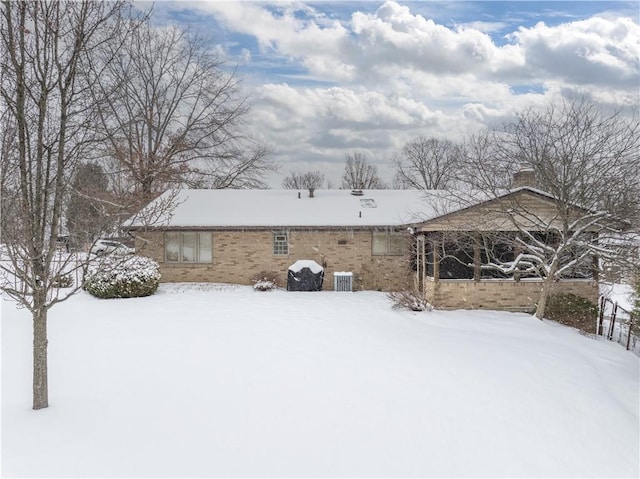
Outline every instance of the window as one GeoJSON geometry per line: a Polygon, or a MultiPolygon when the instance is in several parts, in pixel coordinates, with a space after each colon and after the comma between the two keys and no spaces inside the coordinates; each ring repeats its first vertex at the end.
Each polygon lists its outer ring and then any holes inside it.
{"type": "Polygon", "coordinates": [[[372,233],[372,255],[404,255],[404,250],[405,238],[403,233],[400,232],[379,230],[372,233]]]}
{"type": "Polygon", "coordinates": [[[288,255],[288,234],[285,230],[285,232],[273,232],[273,255],[288,255]]]}
{"type": "Polygon", "coordinates": [[[165,261],[176,263],[212,263],[212,233],[208,232],[167,232],[165,235],[165,261]]]}

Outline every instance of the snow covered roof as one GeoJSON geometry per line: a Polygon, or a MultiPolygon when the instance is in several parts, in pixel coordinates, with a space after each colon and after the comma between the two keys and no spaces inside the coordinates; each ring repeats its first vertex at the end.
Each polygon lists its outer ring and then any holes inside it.
{"type": "MultiPolygon", "coordinates": [[[[436,216],[433,204],[424,191],[412,190],[364,190],[361,196],[352,195],[350,190],[315,190],[312,198],[307,190],[234,190],[230,189],[214,190],[182,189],[170,201],[173,207],[152,223],[151,226],[180,228],[195,227],[348,227],[395,226],[417,223],[436,216]]],[[[150,223],[142,220],[145,216],[144,212],[131,220],[124,226],[134,229],[150,223]]],[[[153,210],[158,204],[167,203],[171,192],[167,192],[149,205],[146,210],[153,210]]],[[[431,196],[438,192],[428,192],[431,196]]]]}
{"type": "Polygon", "coordinates": [[[553,202],[553,196],[541,190],[525,186],[503,191],[497,197],[482,191],[408,190],[359,190],[357,195],[348,190],[314,190],[312,197],[307,190],[284,190],[186,189],[166,192],[123,225],[125,229],[135,229],[143,227],[180,228],[272,228],[297,227],[372,227],[416,225],[477,206],[483,203],[527,191],[553,202]]]}

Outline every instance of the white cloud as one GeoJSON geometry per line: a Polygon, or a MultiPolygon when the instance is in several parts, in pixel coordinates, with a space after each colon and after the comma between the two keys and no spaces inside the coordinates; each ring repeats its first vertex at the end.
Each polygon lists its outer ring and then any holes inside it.
{"type": "Polygon", "coordinates": [[[242,48],[241,53],[241,59],[243,63],[249,63],[251,60],[252,55],[250,50],[246,48],[242,48]]]}
{"type": "Polygon", "coordinates": [[[352,28],[357,37],[357,44],[361,54],[366,55],[369,67],[374,69],[378,63],[402,65],[420,71],[439,72],[443,74],[481,72],[495,69],[494,64],[516,64],[520,62],[517,50],[496,46],[488,35],[474,28],[461,27],[454,30],[418,15],[412,14],[409,8],[388,0],[373,15],[357,12],[352,15],[352,28]]]}
{"type": "Polygon", "coordinates": [[[218,20],[234,31],[254,36],[263,53],[273,53],[298,60],[314,75],[326,76],[340,81],[349,79],[353,66],[342,61],[338,53],[348,48],[349,31],[337,20],[327,21],[326,17],[315,13],[313,9],[302,4],[295,9],[291,7],[285,8],[277,14],[269,10],[265,4],[245,2],[210,2],[192,4],[197,8],[214,14],[218,20]],[[306,18],[299,18],[295,13],[303,9],[306,18]]]}
{"type": "Polygon", "coordinates": [[[404,144],[419,135],[458,138],[484,125],[505,122],[519,109],[540,104],[559,95],[577,92],[610,104],[638,103],[640,28],[633,19],[610,15],[573,21],[556,26],[539,23],[531,28],[519,27],[506,37],[507,44],[497,45],[488,33],[505,27],[504,23],[479,21],[446,26],[412,12],[410,8],[390,0],[371,13],[355,11],[340,20],[328,17],[308,5],[296,2],[274,5],[257,2],[197,2],[189,5],[211,14],[231,31],[253,36],[259,46],[259,52],[243,51],[242,56],[249,62],[273,58],[296,67],[295,72],[277,73],[290,79],[289,85],[268,80],[256,89],[251,116],[251,127],[276,147],[276,158],[285,165],[302,169],[305,164],[326,166],[328,176],[337,182],[345,153],[357,149],[382,163],[404,144]],[[527,85],[535,85],[531,92],[525,93],[527,85]],[[328,83],[327,87],[319,87],[317,81],[328,83]]]}
{"type": "Polygon", "coordinates": [[[576,21],[551,28],[540,22],[532,28],[521,28],[511,36],[521,47],[526,54],[526,72],[531,76],[553,79],[560,78],[568,82],[580,85],[607,85],[612,88],[637,89],[639,76],[640,26],[629,18],[608,18],[594,17],[586,20],[576,21]]]}
{"type": "Polygon", "coordinates": [[[254,36],[263,52],[284,57],[299,64],[313,77],[340,84],[375,85],[383,91],[391,69],[399,70],[407,77],[428,73],[441,77],[464,74],[471,82],[495,81],[520,83],[534,79],[538,83],[559,78],[573,84],[600,86],[605,83],[619,88],[637,87],[639,77],[638,52],[640,45],[640,26],[629,18],[613,18],[595,17],[551,27],[541,23],[531,28],[520,28],[508,36],[510,44],[498,46],[484,30],[495,23],[472,22],[449,28],[413,12],[407,7],[390,0],[385,2],[373,13],[353,12],[350,19],[342,22],[327,17],[304,4],[286,4],[276,13],[262,3],[238,2],[218,2],[194,4],[212,13],[231,30],[254,36]]]}
{"type": "MultiPolygon", "coordinates": [[[[380,131],[388,131],[427,128],[438,124],[444,117],[441,113],[431,110],[424,104],[410,98],[386,95],[376,91],[357,91],[352,89],[339,87],[306,89],[297,89],[285,84],[268,84],[258,89],[254,95],[253,113],[267,111],[291,125],[295,129],[297,125],[305,130],[314,132],[317,137],[326,136],[326,132],[341,131],[347,128],[357,132],[363,146],[371,142],[381,143],[380,131]]],[[[336,140],[335,146],[340,146],[340,141],[336,140]]],[[[264,113],[263,118],[271,118],[264,113]]]]}
{"type": "Polygon", "coordinates": [[[364,152],[373,161],[378,162],[382,172],[389,168],[391,155],[407,142],[420,135],[431,135],[439,137],[453,137],[469,130],[476,120],[468,120],[457,112],[449,115],[441,111],[431,109],[424,103],[412,98],[366,90],[357,90],[343,87],[298,89],[286,84],[267,84],[257,89],[253,96],[251,119],[251,129],[262,132],[265,137],[276,149],[276,155],[286,168],[313,169],[321,158],[325,159],[324,167],[328,177],[337,183],[342,170],[345,154],[355,151],[364,152]]]}

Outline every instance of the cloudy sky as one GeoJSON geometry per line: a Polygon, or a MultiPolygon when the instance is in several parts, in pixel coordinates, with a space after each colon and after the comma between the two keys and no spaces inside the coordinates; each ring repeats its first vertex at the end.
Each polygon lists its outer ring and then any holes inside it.
{"type": "Polygon", "coordinates": [[[595,101],[610,105],[637,105],[640,80],[639,53],[640,49],[639,2],[449,1],[410,2],[390,0],[378,1],[265,2],[261,1],[159,2],[154,7],[156,22],[176,22],[204,33],[212,39],[211,45],[233,66],[237,64],[247,92],[251,94],[252,110],[248,118],[252,133],[274,147],[274,158],[282,170],[268,182],[275,188],[290,169],[321,170],[335,186],[339,186],[346,152],[362,152],[377,165],[384,180],[390,182],[392,176],[391,157],[406,143],[419,136],[458,139],[475,130],[507,121],[513,113],[531,105],[540,105],[567,94],[590,95],[595,101]]]}

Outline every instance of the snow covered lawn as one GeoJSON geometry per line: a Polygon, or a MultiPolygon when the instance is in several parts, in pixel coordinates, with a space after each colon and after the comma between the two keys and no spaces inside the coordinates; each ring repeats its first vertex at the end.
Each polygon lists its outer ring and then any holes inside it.
{"type": "Polygon", "coordinates": [[[162,285],[155,297],[101,301],[83,293],[52,309],[49,328],[50,408],[36,412],[31,410],[31,326],[26,313],[5,300],[2,306],[2,476],[89,477],[334,476],[637,477],[639,473],[639,358],[615,343],[587,337],[571,329],[521,314],[476,311],[416,313],[393,311],[383,294],[374,292],[338,293],[255,292],[249,287],[189,285],[162,285]]]}

